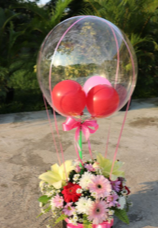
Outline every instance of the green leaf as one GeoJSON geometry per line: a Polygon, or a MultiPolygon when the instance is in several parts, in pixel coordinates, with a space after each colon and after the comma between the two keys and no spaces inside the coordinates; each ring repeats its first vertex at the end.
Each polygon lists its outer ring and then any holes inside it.
{"type": "Polygon", "coordinates": [[[61,215],[61,216],[56,219],[55,224],[55,225],[60,222],[66,219],[68,217],[64,214],[61,215]]]}
{"type": "Polygon", "coordinates": [[[38,218],[42,215],[50,211],[51,210],[51,206],[47,207],[49,208],[44,209],[44,213],[41,212],[36,218],[38,218]]]}
{"type": "Polygon", "coordinates": [[[87,222],[84,222],[83,224],[83,228],[92,228],[92,224],[87,222]]]}
{"type": "Polygon", "coordinates": [[[44,195],[42,196],[37,200],[40,202],[46,204],[50,198],[48,196],[44,195]]]}
{"type": "Polygon", "coordinates": [[[116,209],[115,212],[115,214],[118,218],[119,219],[124,222],[124,223],[129,224],[129,219],[125,210],[123,209],[124,210],[118,209],[116,209]]]}
{"type": "Polygon", "coordinates": [[[51,210],[51,206],[50,206],[44,210],[45,212],[46,213],[50,211],[51,210]]]}
{"type": "Polygon", "coordinates": [[[41,213],[35,218],[39,218],[42,214],[43,216],[43,213],[41,213]]]}
{"type": "Polygon", "coordinates": [[[83,228],[92,228],[92,223],[88,220],[88,216],[87,215],[83,215],[83,228]]]}

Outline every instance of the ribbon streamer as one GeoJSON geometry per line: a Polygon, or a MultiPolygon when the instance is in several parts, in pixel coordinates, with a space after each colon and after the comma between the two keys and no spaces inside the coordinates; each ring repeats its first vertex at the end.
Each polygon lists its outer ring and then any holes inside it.
{"type": "Polygon", "coordinates": [[[65,131],[69,131],[75,128],[77,128],[75,134],[75,138],[76,142],[78,141],[79,137],[80,131],[82,131],[85,137],[85,138],[87,142],[90,136],[90,134],[92,134],[96,132],[99,126],[98,125],[96,120],[86,120],[83,122],[80,120],[76,120],[71,117],[67,117],[66,121],[63,124],[63,130],[65,131]]]}
{"type": "Polygon", "coordinates": [[[80,145],[79,144],[83,142],[81,142],[78,144],[78,141],[79,137],[83,137],[80,135],[82,135],[81,133],[82,131],[85,137],[86,141],[88,141],[88,144],[89,152],[92,159],[92,154],[91,147],[89,139],[90,135],[91,134],[96,132],[99,126],[98,125],[96,120],[87,120],[83,122],[80,120],[76,120],[71,117],[67,117],[66,121],[63,124],[63,130],[66,131],[73,130],[71,129],[77,128],[75,134],[75,147],[76,153],[83,167],[82,156],[82,149],[80,145]],[[78,154],[78,150],[80,151],[78,154]]]}

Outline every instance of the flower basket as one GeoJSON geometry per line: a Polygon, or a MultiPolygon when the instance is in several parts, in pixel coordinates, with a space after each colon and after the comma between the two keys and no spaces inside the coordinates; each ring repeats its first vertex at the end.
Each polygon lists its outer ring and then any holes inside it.
{"type": "Polygon", "coordinates": [[[60,166],[56,164],[52,166],[50,170],[38,177],[42,180],[40,183],[40,187],[43,194],[39,199],[41,210],[41,215],[51,211],[53,219],[47,227],[51,227],[64,220],[66,221],[65,228],[105,228],[111,228],[113,225],[113,216],[116,215],[121,220],[126,223],[130,223],[129,222],[126,212],[126,207],[128,210],[129,204],[128,199],[128,195],[130,192],[126,185],[126,181],[124,177],[124,173],[121,169],[122,163],[118,161],[115,162],[112,174],[111,169],[112,161],[104,157],[98,153],[96,159],[91,159],[81,164],[79,160],[73,161],[66,161],[60,166]]]}
{"type": "MultiPolygon", "coordinates": [[[[92,224],[92,227],[95,228],[112,228],[114,222],[113,218],[112,220],[108,222],[109,221],[106,221],[100,224],[96,225],[97,224],[92,224]]],[[[73,225],[72,223],[68,221],[68,219],[66,219],[66,221],[63,222],[63,228],[84,228],[84,225],[82,224],[73,225]]]]}

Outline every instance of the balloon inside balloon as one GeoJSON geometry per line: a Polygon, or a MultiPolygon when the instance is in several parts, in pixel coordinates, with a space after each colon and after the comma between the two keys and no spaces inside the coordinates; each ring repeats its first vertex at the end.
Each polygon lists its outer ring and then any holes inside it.
{"type": "Polygon", "coordinates": [[[51,93],[52,99],[52,104],[56,111],[63,115],[70,116],[80,116],[86,104],[86,97],[85,93],[82,89],[81,85],[75,81],[71,80],[65,80],[60,82],[54,87],[54,88],[51,93]]]}
{"type": "Polygon", "coordinates": [[[88,93],[94,86],[104,84],[110,86],[112,86],[108,79],[107,79],[104,77],[99,76],[97,75],[98,76],[93,76],[88,79],[85,83],[83,87],[83,91],[84,90],[87,95],[88,93]]]}
{"type": "Polygon", "coordinates": [[[125,34],[114,24],[102,18],[89,15],[85,16],[81,15],[67,19],[58,24],[46,37],[41,47],[39,54],[37,66],[37,72],[39,84],[44,96],[50,105],[63,115],[67,116],[71,115],[77,117],[83,112],[83,119],[89,119],[92,115],[96,117],[105,117],[118,110],[126,104],[133,92],[135,87],[137,76],[137,63],[135,54],[133,48],[125,34]],[[86,104],[86,99],[88,102],[87,106],[89,111],[83,110],[86,104]],[[101,86],[102,90],[99,89],[101,86]],[[70,83],[70,78],[72,82],[70,83]]]}
{"type": "Polygon", "coordinates": [[[119,98],[118,94],[114,88],[107,85],[97,85],[90,90],[87,96],[87,101],[86,103],[89,113],[91,113],[92,117],[101,118],[109,116],[115,112],[116,111],[119,104],[119,98]]]}

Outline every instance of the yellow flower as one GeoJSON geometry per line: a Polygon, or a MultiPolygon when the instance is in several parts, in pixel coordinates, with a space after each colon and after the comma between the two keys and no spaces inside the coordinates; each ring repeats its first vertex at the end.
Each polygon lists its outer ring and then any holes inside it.
{"type": "MultiPolygon", "coordinates": [[[[108,178],[110,177],[110,173],[112,165],[112,161],[108,159],[103,157],[101,154],[97,154],[97,162],[99,163],[99,167],[100,167],[104,176],[108,178]]],[[[123,164],[121,163],[123,162],[115,161],[114,166],[111,177],[112,182],[113,181],[117,180],[118,177],[124,177],[124,171],[120,170],[123,164]]]]}
{"type": "Polygon", "coordinates": [[[55,164],[51,166],[51,170],[47,171],[47,172],[40,175],[39,178],[40,179],[43,181],[48,183],[49,184],[54,186],[54,188],[59,189],[63,186],[65,185],[66,181],[67,178],[69,174],[74,168],[73,164],[72,166],[72,161],[70,160],[65,161],[60,167],[58,164],[55,164]]]}

